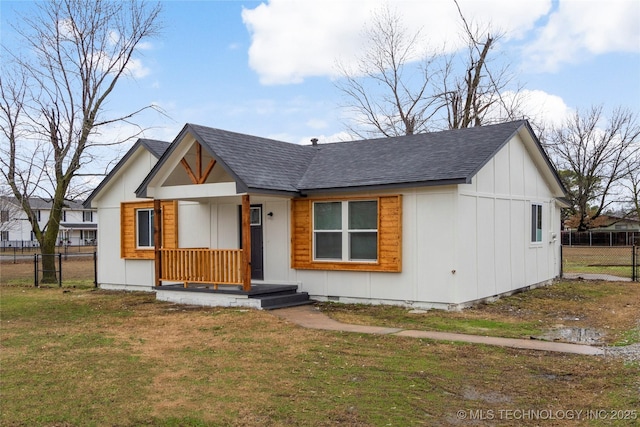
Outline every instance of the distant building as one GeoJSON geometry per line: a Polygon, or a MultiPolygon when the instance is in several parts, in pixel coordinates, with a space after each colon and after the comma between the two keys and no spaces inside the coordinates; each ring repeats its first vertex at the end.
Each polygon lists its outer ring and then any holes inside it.
{"type": "Polygon", "coordinates": [[[590,223],[592,227],[588,231],[578,232],[575,228],[577,222],[573,219],[566,220],[564,224],[564,229],[561,234],[562,244],[570,246],[629,246],[640,243],[640,220],[630,217],[624,217],[620,215],[609,214],[598,217],[590,223]]]}
{"type": "MultiPolygon", "coordinates": [[[[61,219],[57,245],[68,245],[77,246],[84,245],[95,245],[97,237],[98,218],[96,209],[84,208],[83,203],[65,200],[61,219]]],[[[25,212],[14,197],[0,197],[0,248],[38,246],[37,240],[25,212]]],[[[52,205],[52,201],[44,198],[31,198],[30,203],[38,218],[38,222],[41,228],[45,227],[49,219],[52,205]]]]}
{"type": "Polygon", "coordinates": [[[640,220],[634,218],[611,215],[603,215],[601,221],[598,225],[590,230],[594,231],[640,231],[640,220]]]}

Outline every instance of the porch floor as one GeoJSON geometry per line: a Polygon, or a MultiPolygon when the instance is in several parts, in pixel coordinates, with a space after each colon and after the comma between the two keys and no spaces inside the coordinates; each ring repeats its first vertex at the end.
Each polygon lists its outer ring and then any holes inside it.
{"type": "Polygon", "coordinates": [[[240,302],[244,299],[252,300],[256,303],[250,303],[246,306],[256,306],[262,309],[274,309],[309,304],[313,303],[309,299],[307,292],[297,292],[298,285],[289,285],[262,283],[253,283],[250,291],[244,291],[241,287],[234,285],[218,285],[218,289],[214,289],[214,284],[189,283],[186,289],[183,284],[162,285],[155,289],[165,294],[165,291],[185,293],[190,293],[192,297],[188,298],[189,304],[200,305],[215,305],[215,299],[210,298],[217,294],[221,297],[219,306],[228,306],[229,297],[237,297],[236,301],[238,305],[245,305],[240,302]],[[202,304],[198,303],[199,299],[197,297],[198,293],[209,298],[202,299],[202,304]]]}

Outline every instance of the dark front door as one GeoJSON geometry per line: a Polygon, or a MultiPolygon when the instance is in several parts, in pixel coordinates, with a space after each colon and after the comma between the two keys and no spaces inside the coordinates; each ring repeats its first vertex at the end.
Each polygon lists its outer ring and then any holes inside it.
{"type": "MultiPolygon", "coordinates": [[[[263,255],[263,212],[262,205],[251,205],[250,210],[251,236],[251,267],[252,279],[260,280],[264,280],[263,255]]],[[[242,242],[242,227],[240,227],[240,242],[242,242]]],[[[242,222],[242,217],[241,206],[240,209],[240,225],[242,222]]]]}

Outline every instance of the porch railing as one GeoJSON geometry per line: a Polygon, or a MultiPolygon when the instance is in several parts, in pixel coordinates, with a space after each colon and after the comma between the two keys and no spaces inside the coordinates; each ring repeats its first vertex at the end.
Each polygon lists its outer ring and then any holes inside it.
{"type": "Polygon", "coordinates": [[[186,288],[189,283],[206,283],[214,285],[215,290],[220,285],[243,285],[244,281],[243,268],[243,250],[226,249],[183,248],[179,249],[160,249],[161,263],[161,281],[182,282],[186,288]]]}

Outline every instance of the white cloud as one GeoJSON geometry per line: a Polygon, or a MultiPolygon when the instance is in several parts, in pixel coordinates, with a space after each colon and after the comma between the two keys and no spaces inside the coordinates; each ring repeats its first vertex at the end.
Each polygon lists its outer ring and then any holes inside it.
{"type": "Polygon", "coordinates": [[[155,47],[153,43],[148,41],[140,41],[136,46],[138,50],[153,50],[155,47]]]}
{"type": "MultiPolygon", "coordinates": [[[[540,90],[520,90],[519,92],[507,91],[501,94],[502,98],[507,105],[517,105],[517,109],[520,114],[534,124],[542,125],[550,127],[562,124],[569,115],[573,113],[572,109],[568,107],[562,98],[556,95],[550,94],[540,90]]],[[[489,115],[496,118],[505,117],[505,115],[499,111],[491,111],[489,115]]]]}
{"type": "Polygon", "coordinates": [[[559,6],[549,17],[548,23],[541,29],[535,41],[524,51],[528,58],[527,63],[541,71],[555,71],[564,63],[577,63],[591,56],[611,52],[640,52],[640,2],[635,0],[582,1],[572,0],[560,0],[559,6]]]}
{"type": "MultiPolygon", "coordinates": [[[[243,21],[251,33],[252,41],[249,50],[249,65],[258,73],[262,84],[280,84],[301,83],[306,77],[319,76],[331,76],[335,74],[335,60],[353,58],[363,46],[362,31],[375,10],[379,10],[384,5],[384,0],[362,0],[358,1],[318,0],[299,1],[287,0],[271,0],[252,9],[244,9],[242,15],[243,21]]],[[[405,27],[412,33],[420,29],[425,39],[423,50],[441,49],[445,46],[450,52],[463,47],[463,40],[460,36],[461,24],[455,5],[451,0],[433,0],[425,2],[399,0],[389,3],[403,18],[405,27]]],[[[529,0],[524,8],[522,3],[510,0],[460,0],[461,9],[469,22],[485,28],[490,21],[492,31],[505,33],[505,39],[522,37],[551,7],[551,0],[529,0]]]]}
{"type": "Polygon", "coordinates": [[[151,73],[151,70],[147,67],[144,66],[141,60],[135,58],[131,58],[127,64],[126,69],[133,77],[137,78],[141,78],[145,77],[151,73]]]}
{"type": "Polygon", "coordinates": [[[311,138],[318,138],[318,144],[323,144],[328,143],[350,141],[354,138],[347,132],[343,131],[328,135],[321,134],[302,138],[298,140],[298,144],[303,145],[311,145],[311,138]]]}

